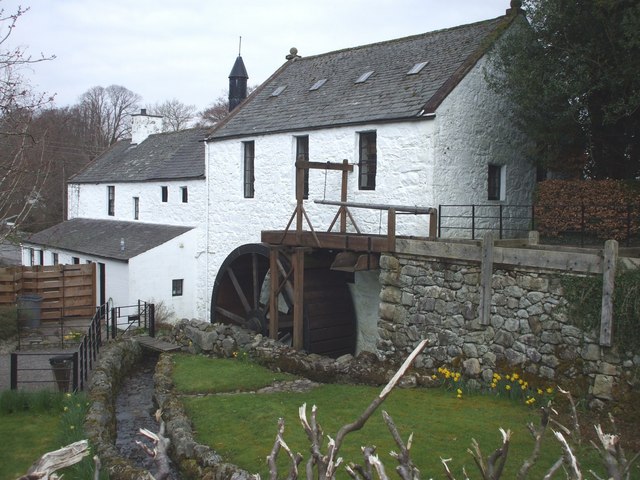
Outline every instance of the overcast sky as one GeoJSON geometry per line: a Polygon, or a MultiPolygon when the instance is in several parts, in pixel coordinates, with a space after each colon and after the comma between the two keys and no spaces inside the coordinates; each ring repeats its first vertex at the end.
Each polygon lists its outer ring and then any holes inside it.
{"type": "Polygon", "coordinates": [[[55,55],[55,60],[38,64],[27,74],[36,90],[56,94],[56,106],[64,106],[76,103],[80,95],[93,86],[121,85],[141,95],[145,105],[176,98],[201,110],[226,93],[229,73],[237,56],[240,35],[242,39],[242,56],[249,75],[249,85],[259,85],[283,63],[290,48],[295,46],[302,57],[426,32],[501,16],[509,6],[509,0],[177,0],[0,0],[5,15],[14,11],[19,4],[31,9],[22,17],[5,46],[24,46],[32,56],[55,55]]]}

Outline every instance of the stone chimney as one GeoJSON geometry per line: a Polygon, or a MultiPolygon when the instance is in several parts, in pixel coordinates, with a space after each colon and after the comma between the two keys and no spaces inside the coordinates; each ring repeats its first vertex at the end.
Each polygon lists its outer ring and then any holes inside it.
{"type": "Polygon", "coordinates": [[[511,0],[510,3],[510,8],[506,10],[506,15],[512,15],[516,14],[523,13],[522,6],[522,1],[520,0],[511,0]]]}
{"type": "Polygon", "coordinates": [[[149,135],[162,132],[163,124],[163,117],[155,115],[148,115],[146,109],[141,109],[140,114],[132,114],[131,137],[131,143],[138,145],[144,141],[149,135]]]}

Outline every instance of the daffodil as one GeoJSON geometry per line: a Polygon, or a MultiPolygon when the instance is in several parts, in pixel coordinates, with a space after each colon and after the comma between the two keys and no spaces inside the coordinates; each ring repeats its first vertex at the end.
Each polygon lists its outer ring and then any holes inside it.
{"type": "Polygon", "coordinates": [[[505,389],[509,391],[510,389],[511,391],[511,385],[507,385],[506,384],[505,389]]]}

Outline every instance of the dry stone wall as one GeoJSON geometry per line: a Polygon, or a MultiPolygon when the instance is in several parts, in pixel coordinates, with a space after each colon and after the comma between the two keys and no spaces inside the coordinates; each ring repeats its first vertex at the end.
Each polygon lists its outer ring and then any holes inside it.
{"type": "Polygon", "coordinates": [[[432,369],[443,366],[459,368],[471,383],[490,383],[494,372],[503,373],[515,370],[567,387],[575,394],[589,398],[591,405],[596,407],[623,394],[630,389],[638,389],[637,373],[640,368],[640,355],[600,346],[594,332],[585,332],[570,323],[565,311],[566,304],[558,272],[496,269],[493,273],[490,325],[481,325],[478,314],[480,299],[480,265],[439,261],[431,258],[402,255],[383,255],[380,262],[381,293],[378,352],[386,358],[405,356],[423,337],[429,340],[429,345],[417,360],[417,367],[432,369]]]}

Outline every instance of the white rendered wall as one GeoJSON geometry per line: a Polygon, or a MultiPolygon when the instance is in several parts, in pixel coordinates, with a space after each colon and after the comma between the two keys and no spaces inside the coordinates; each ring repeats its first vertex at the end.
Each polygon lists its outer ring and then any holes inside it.
{"type": "MultiPolygon", "coordinates": [[[[432,136],[431,120],[380,125],[371,125],[255,137],[243,139],[255,141],[255,198],[243,198],[242,141],[238,139],[208,143],[209,193],[209,278],[214,279],[219,267],[229,253],[239,245],[260,241],[260,231],[274,229],[283,230],[295,208],[295,136],[308,135],[310,160],[316,162],[341,162],[344,158],[354,165],[358,160],[358,133],[375,130],[377,134],[378,165],[375,191],[358,190],[358,168],[349,174],[348,201],[367,203],[432,206],[433,196],[430,187],[433,171],[430,156],[432,136]]],[[[314,228],[319,231],[327,230],[337,211],[337,207],[314,204],[314,199],[340,200],[341,172],[335,171],[310,170],[309,199],[305,201],[305,208],[314,228]]],[[[387,217],[385,212],[357,209],[351,210],[362,233],[386,233],[387,217]]],[[[397,224],[397,234],[427,235],[428,231],[428,216],[399,216],[397,224]]]]}
{"type": "MultiPolygon", "coordinates": [[[[471,70],[437,110],[434,124],[436,131],[434,147],[435,169],[433,188],[438,204],[473,204],[496,205],[491,209],[485,209],[484,215],[499,215],[498,206],[530,205],[535,184],[535,168],[526,158],[527,139],[510,122],[508,99],[491,91],[484,80],[485,58],[471,70]],[[502,165],[505,172],[504,198],[500,200],[488,200],[488,164],[502,165]]],[[[511,207],[511,211],[519,215],[528,214],[528,209],[511,207]]],[[[456,231],[448,230],[443,236],[453,235],[456,231]]],[[[524,221],[523,228],[528,228],[528,222],[524,221]]],[[[469,232],[464,232],[464,236],[469,237],[469,232]]],[[[481,230],[476,236],[483,235],[481,230]]]]}
{"type": "Polygon", "coordinates": [[[205,180],[177,180],[173,181],[87,184],[69,184],[68,191],[68,218],[85,218],[130,221],[134,221],[134,196],[139,198],[139,222],[174,225],[195,226],[202,223],[206,205],[206,187],[205,180]],[[108,215],[108,186],[115,186],[115,207],[114,216],[108,215]],[[168,186],[168,202],[162,202],[161,186],[168,186]],[[181,187],[187,187],[188,195],[188,203],[182,203],[181,187]]]}
{"type": "Polygon", "coordinates": [[[197,231],[192,230],[169,241],[130,260],[129,291],[130,296],[155,304],[162,302],[168,310],[174,314],[176,319],[186,318],[190,319],[196,316],[195,310],[197,291],[197,280],[198,272],[196,255],[197,231]],[[172,296],[172,279],[183,279],[183,296],[172,296]]]}

